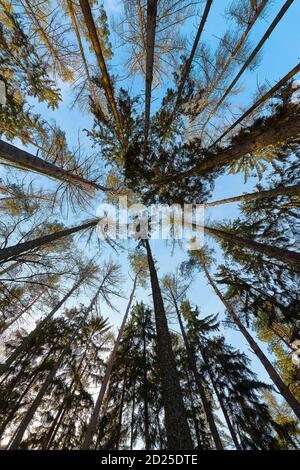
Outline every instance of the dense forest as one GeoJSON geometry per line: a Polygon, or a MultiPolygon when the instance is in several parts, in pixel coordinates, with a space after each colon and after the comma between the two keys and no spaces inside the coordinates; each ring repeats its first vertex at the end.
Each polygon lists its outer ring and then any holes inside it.
{"type": "Polygon", "coordinates": [[[0,449],[63,450],[95,449],[100,450],[294,450],[300,446],[299,212],[300,202],[300,62],[295,52],[293,68],[278,65],[274,48],[271,68],[264,51],[279,31],[287,34],[279,40],[284,53],[289,47],[290,18],[300,13],[298,0],[121,0],[117,2],[90,0],[0,0],[0,363],[0,449]],[[99,234],[101,203],[117,208],[123,197],[138,207],[201,205],[206,215],[201,227],[191,222],[192,239],[186,240],[176,236],[180,221],[173,215],[169,239],[152,239],[150,227],[142,237],[141,223],[145,213],[137,211],[132,220],[137,232],[131,238],[99,234]],[[204,233],[204,245],[193,250],[197,229],[204,233]]]}

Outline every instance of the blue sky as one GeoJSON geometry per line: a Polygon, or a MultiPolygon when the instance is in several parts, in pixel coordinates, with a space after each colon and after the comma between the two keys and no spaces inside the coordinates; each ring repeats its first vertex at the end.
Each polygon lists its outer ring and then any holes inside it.
{"type": "MultiPolygon", "coordinates": [[[[246,72],[239,84],[243,84],[243,91],[236,100],[236,105],[247,106],[256,90],[258,85],[267,81],[270,86],[287,73],[300,59],[299,47],[300,41],[300,1],[296,0],[265,45],[262,53],[259,67],[253,72],[246,72]]],[[[36,109],[48,120],[54,119],[61,128],[66,131],[67,138],[70,146],[77,144],[78,135],[88,154],[91,150],[89,141],[85,135],[84,129],[92,127],[92,117],[84,114],[76,107],[70,110],[70,105],[72,101],[72,92],[68,85],[60,82],[63,96],[62,102],[58,110],[52,111],[40,104],[36,105],[36,109]]],[[[220,302],[207,284],[203,276],[198,275],[191,288],[189,295],[191,302],[199,306],[203,315],[219,313],[222,319],[224,310],[220,302]]],[[[249,191],[257,183],[257,179],[251,177],[245,185],[242,175],[225,175],[217,179],[211,200],[234,196],[249,191]]],[[[224,19],[224,9],[229,2],[225,0],[215,0],[206,24],[203,38],[211,44],[215,44],[226,26],[224,19]]],[[[172,258],[170,248],[166,247],[164,241],[153,241],[152,246],[154,255],[158,263],[160,276],[175,269],[185,258],[187,254],[177,247],[172,258]]],[[[267,19],[258,22],[251,33],[251,42],[255,45],[283,4],[284,0],[273,0],[267,19]]],[[[132,281],[127,277],[128,267],[126,252],[121,253],[116,256],[111,249],[105,248],[98,262],[111,256],[122,264],[123,272],[127,279],[123,286],[124,293],[128,297],[132,281]]],[[[235,217],[238,213],[238,209],[235,203],[214,208],[206,212],[206,217],[217,220],[235,217]]],[[[225,334],[228,341],[234,346],[244,351],[250,352],[248,347],[239,333],[226,328],[225,334]]],[[[118,313],[104,309],[104,316],[109,315],[111,321],[115,326],[120,323],[127,302],[125,298],[116,302],[118,313]]],[[[104,2],[109,18],[120,13],[120,3],[116,0],[105,0],[104,2]]],[[[122,66],[124,55],[123,51],[117,49],[112,62],[112,71],[122,66]]],[[[141,78],[131,82],[122,82],[123,87],[127,86],[134,92],[140,92],[143,85],[141,78]]],[[[194,37],[195,29],[194,21],[184,29],[184,33],[191,41],[194,37]]],[[[65,221],[66,225],[71,225],[84,218],[84,214],[78,213],[71,216],[65,221]]],[[[267,380],[266,374],[256,359],[253,359],[253,369],[263,378],[267,380]]],[[[143,291],[139,288],[136,299],[149,303],[149,291],[143,291]]],[[[156,90],[153,97],[158,98],[153,107],[158,106],[162,91],[156,90]]],[[[49,187],[49,182],[42,177],[38,180],[43,187],[49,187]]],[[[0,168],[0,177],[4,169],[0,168]]],[[[114,37],[111,42],[115,45],[114,37]]],[[[81,295],[83,301],[85,296],[81,295]]]]}

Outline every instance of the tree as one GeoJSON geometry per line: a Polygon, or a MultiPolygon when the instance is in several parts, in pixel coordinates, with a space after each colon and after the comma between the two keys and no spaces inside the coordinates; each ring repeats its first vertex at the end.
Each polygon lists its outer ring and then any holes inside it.
{"type": "Polygon", "coordinates": [[[178,379],[169,330],[162,297],[156,270],[150,246],[149,241],[145,239],[145,246],[147,254],[155,316],[157,335],[158,355],[161,374],[163,400],[165,412],[165,422],[169,449],[181,449],[192,448],[192,443],[185,412],[183,400],[178,379]]]}

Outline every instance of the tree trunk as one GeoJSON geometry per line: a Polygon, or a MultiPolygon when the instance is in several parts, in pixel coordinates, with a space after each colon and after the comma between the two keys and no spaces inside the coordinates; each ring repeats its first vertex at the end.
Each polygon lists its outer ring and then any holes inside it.
{"type": "Polygon", "coordinates": [[[212,207],[220,205],[229,203],[236,202],[260,199],[271,198],[275,197],[279,195],[291,196],[296,195],[300,196],[300,184],[296,184],[296,185],[284,187],[280,187],[268,190],[259,191],[228,198],[211,202],[205,203],[205,207],[212,207]]]}
{"type": "Polygon", "coordinates": [[[94,182],[86,179],[78,175],[74,174],[55,165],[16,147],[13,145],[0,140],[0,158],[8,161],[24,169],[39,173],[61,181],[65,181],[86,191],[90,192],[94,192],[94,190],[99,190],[107,192],[110,190],[94,182]]]}
{"type": "Polygon", "coordinates": [[[148,396],[148,378],[147,373],[148,369],[147,364],[147,350],[146,339],[145,322],[143,325],[143,348],[144,370],[144,381],[143,388],[144,410],[144,426],[145,446],[145,450],[151,450],[151,444],[149,428],[149,419],[148,396]]]}
{"type": "Polygon", "coordinates": [[[241,123],[256,110],[264,103],[268,100],[275,95],[275,93],[297,73],[300,71],[300,62],[274,86],[260,98],[239,118],[227,129],[224,132],[218,139],[209,146],[210,149],[217,144],[237,126],[241,123]]]}
{"type": "Polygon", "coordinates": [[[0,250],[0,259],[6,262],[19,255],[33,249],[42,247],[43,246],[56,241],[80,231],[96,226],[99,220],[98,219],[91,222],[86,223],[81,225],[59,231],[46,235],[37,238],[32,240],[28,241],[9,247],[0,250]]]}
{"type": "Polygon", "coordinates": [[[102,287],[102,283],[92,300],[83,317],[79,323],[73,335],[70,339],[67,344],[62,351],[57,361],[49,373],[41,388],[32,403],[26,414],[23,419],[13,440],[9,447],[10,450],[14,450],[18,449],[20,444],[27,429],[34,415],[41,403],[44,396],[50,387],[57,372],[61,366],[64,360],[70,349],[71,344],[81,327],[85,322],[89,314],[94,306],[98,296],[102,287]]]}
{"type": "Polygon", "coordinates": [[[25,337],[21,344],[15,350],[11,355],[5,362],[4,364],[1,364],[0,371],[0,376],[8,369],[20,354],[25,351],[28,345],[53,317],[56,313],[61,307],[68,299],[79,287],[82,282],[82,278],[81,280],[76,282],[71,289],[51,311],[42,321],[38,323],[35,329],[31,331],[27,337],[25,337]]]}
{"type": "Polygon", "coordinates": [[[135,400],[136,382],[134,379],[133,390],[132,406],[131,417],[131,422],[130,441],[130,450],[133,450],[134,437],[134,433],[135,415],[135,400]]]}
{"type": "Polygon", "coordinates": [[[182,450],[193,449],[193,445],[188,423],[178,376],[176,368],[176,364],[172,348],[172,344],[159,283],[156,270],[152,256],[149,240],[145,240],[145,245],[147,252],[151,283],[157,335],[158,359],[159,363],[161,378],[163,403],[165,412],[165,423],[168,445],[168,449],[173,450],[182,450]]]}
{"type": "Polygon", "coordinates": [[[224,101],[229,94],[233,89],[243,74],[251,64],[266,42],[269,37],[294,1],[295,0],[287,0],[271,24],[259,42],[248,58],[244,63],[242,67],[222,97],[217,104],[214,110],[214,113],[224,101]]]}
{"type": "Polygon", "coordinates": [[[281,248],[276,247],[261,243],[248,239],[239,236],[222,230],[210,227],[204,226],[204,232],[222,239],[228,240],[236,244],[247,248],[263,254],[269,257],[278,259],[279,260],[295,266],[300,268],[300,253],[281,248]]]}
{"type": "Polygon", "coordinates": [[[96,27],[90,7],[89,0],[79,0],[80,5],[86,25],[90,40],[92,44],[102,76],[101,78],[103,83],[103,86],[108,105],[110,107],[115,120],[116,132],[121,143],[123,142],[124,138],[122,130],[122,125],[121,118],[118,111],[114,96],[113,88],[108,72],[104,58],[96,27]]]}
{"type": "Polygon", "coordinates": [[[173,294],[171,293],[181,332],[184,342],[187,353],[188,359],[189,368],[193,374],[197,387],[203,406],[209,427],[210,431],[212,435],[215,446],[217,450],[223,450],[223,446],[218,430],[216,426],[211,404],[206,395],[205,389],[202,382],[202,378],[198,370],[196,361],[195,354],[189,343],[182,320],[180,312],[178,307],[177,302],[173,294]]]}
{"type": "Polygon", "coordinates": [[[112,369],[115,359],[120,342],[122,338],[128,317],[135,292],[137,283],[137,274],[134,280],[133,287],[131,293],[119,332],[117,337],[111,354],[108,361],[105,373],[95,405],[83,442],[82,449],[90,449],[93,437],[95,433],[97,425],[97,422],[103,401],[106,392],[110,377],[112,369]]]}
{"type": "Polygon", "coordinates": [[[237,435],[234,429],[227,411],[226,406],[220,393],[217,386],[210,368],[208,360],[206,354],[203,349],[199,346],[200,350],[211,382],[219,403],[226,422],[229,431],[235,446],[237,450],[242,450],[238,440],[237,435]]]}
{"type": "Polygon", "coordinates": [[[283,397],[292,409],[298,418],[300,420],[300,403],[296,400],[295,396],[291,393],[289,389],[285,384],[271,363],[260,348],[248,331],[244,326],[238,317],[233,308],[227,301],[217,287],[215,283],[209,273],[205,265],[202,265],[209,282],[229,313],[232,319],[238,327],[241,332],[252,349],[259,359],[266,370],[270,378],[276,386],[283,397]]]}
{"type": "Polygon", "coordinates": [[[157,15],[157,8],[158,0],[147,0],[147,26],[146,49],[146,66],[145,89],[145,139],[147,142],[149,131],[150,119],[151,97],[151,93],[153,77],[154,54],[155,44],[155,35],[157,15]]]}
{"type": "Polygon", "coordinates": [[[33,299],[29,305],[25,308],[9,322],[4,324],[3,328],[1,328],[1,332],[0,333],[2,334],[9,328],[25,314],[38,300],[42,297],[45,292],[46,291],[42,291],[33,299]]]}
{"type": "Polygon", "coordinates": [[[121,400],[119,410],[118,422],[117,429],[116,443],[115,450],[119,450],[120,441],[122,428],[122,422],[123,414],[124,402],[126,386],[127,378],[127,368],[128,364],[127,361],[127,357],[126,359],[125,368],[124,373],[122,389],[121,400]]]}
{"type": "Polygon", "coordinates": [[[180,104],[182,93],[187,79],[190,73],[193,60],[199,44],[200,39],[210,11],[212,4],[213,0],[207,0],[205,8],[199,25],[190,55],[185,64],[183,70],[182,76],[178,88],[176,101],[171,115],[168,123],[171,124],[173,120],[178,108],[180,104]]]}
{"type": "Polygon", "coordinates": [[[216,154],[212,152],[208,152],[205,160],[189,170],[180,173],[167,176],[156,182],[162,184],[166,182],[174,182],[179,181],[186,177],[196,175],[201,175],[212,171],[220,167],[229,165],[231,163],[238,160],[245,155],[252,153],[278,143],[285,142],[298,136],[300,132],[300,111],[288,118],[285,116],[279,116],[273,119],[272,124],[254,132],[251,132],[240,141],[235,143],[229,147],[222,149],[216,154]]]}

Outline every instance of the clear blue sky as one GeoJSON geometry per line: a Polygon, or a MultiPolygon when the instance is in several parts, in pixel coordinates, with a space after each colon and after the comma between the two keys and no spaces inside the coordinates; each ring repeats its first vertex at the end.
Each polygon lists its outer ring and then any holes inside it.
{"type": "MultiPolygon", "coordinates": [[[[253,72],[249,72],[245,74],[239,84],[243,84],[243,90],[236,101],[237,105],[247,106],[258,86],[267,80],[269,84],[273,84],[299,62],[300,56],[299,48],[300,40],[300,0],[296,0],[264,47],[259,67],[253,72]]],[[[70,146],[75,145],[79,136],[85,147],[86,152],[90,153],[90,143],[86,137],[83,129],[92,127],[92,117],[84,114],[78,108],[70,109],[70,104],[72,100],[72,92],[67,84],[60,83],[63,95],[63,100],[58,111],[52,111],[40,104],[36,105],[36,109],[48,120],[54,119],[61,128],[65,130],[70,146]]],[[[199,306],[203,315],[219,313],[222,319],[224,309],[206,282],[203,276],[199,275],[193,284],[189,295],[191,302],[199,306]]],[[[237,195],[252,189],[257,182],[256,178],[250,178],[246,185],[242,175],[226,176],[218,177],[212,196],[212,200],[237,195]]],[[[213,46],[221,35],[226,25],[224,18],[224,9],[230,2],[226,0],[215,0],[205,28],[204,39],[213,46]]],[[[181,261],[185,258],[186,254],[177,247],[171,258],[171,249],[167,248],[164,241],[153,241],[152,245],[154,254],[160,267],[159,272],[160,276],[175,269],[181,261]]],[[[267,19],[257,23],[251,35],[252,44],[255,45],[283,4],[284,0],[273,0],[267,19]]],[[[216,207],[207,212],[206,216],[212,219],[219,220],[235,217],[238,213],[238,207],[234,204],[216,207]]],[[[241,350],[249,352],[248,347],[239,333],[226,328],[225,334],[228,341],[241,350]]],[[[107,311],[111,321],[115,326],[120,323],[126,304],[126,300],[119,300],[116,304],[120,313],[107,311]]],[[[118,260],[122,265],[124,276],[128,271],[128,265],[125,252],[117,256],[109,249],[105,247],[105,254],[98,262],[111,256],[118,260]]],[[[114,0],[103,0],[109,17],[119,14],[121,2],[114,0]]],[[[122,67],[124,59],[124,51],[117,48],[112,63],[112,71],[122,67]]],[[[140,93],[144,83],[138,79],[131,82],[122,82],[122,87],[128,86],[134,92],[140,93]]],[[[263,379],[268,380],[257,359],[253,359],[253,368],[263,379]]],[[[196,24],[190,24],[184,31],[191,42],[194,36],[196,24]]],[[[149,303],[149,291],[138,290],[137,299],[149,303]]],[[[87,216],[79,213],[65,221],[68,226],[87,216]]],[[[132,281],[128,280],[123,286],[125,295],[128,296],[132,281]]],[[[154,106],[158,106],[162,91],[157,91],[153,94],[156,99],[154,106]]],[[[48,187],[49,183],[42,176],[39,180],[43,186],[48,187]]],[[[114,37],[111,42],[115,45],[114,37]]]]}

